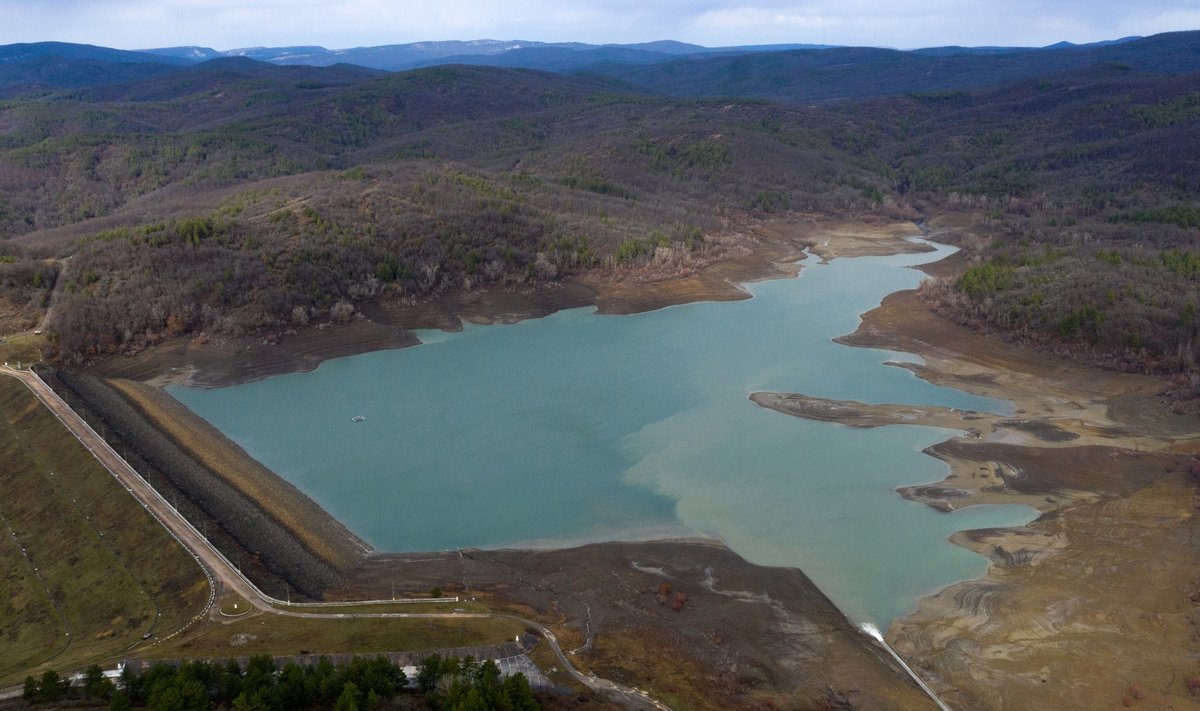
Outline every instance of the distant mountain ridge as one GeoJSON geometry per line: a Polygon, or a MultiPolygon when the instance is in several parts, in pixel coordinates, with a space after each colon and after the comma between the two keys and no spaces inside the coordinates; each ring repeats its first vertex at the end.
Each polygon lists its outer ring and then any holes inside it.
{"type": "MultiPolygon", "coordinates": [[[[456,63],[567,71],[607,62],[647,65],[687,56],[732,55],[802,50],[824,50],[842,48],[838,45],[800,43],[709,47],[672,40],[625,44],[592,44],[576,42],[554,42],[480,39],[471,40],[432,41],[328,50],[320,46],[253,47],[222,50],[196,46],[171,47],[140,50],[140,53],[166,57],[179,61],[199,62],[224,57],[240,56],[276,64],[299,64],[322,66],[344,63],[388,71],[398,71],[440,64],[456,63]]],[[[1142,37],[1132,36],[1084,44],[1061,42],[1045,47],[969,47],[951,46],[898,51],[927,55],[983,55],[1108,46],[1138,40],[1142,37]]]]}
{"type": "Polygon", "coordinates": [[[37,42],[0,45],[0,64],[16,64],[48,57],[57,57],[69,60],[87,60],[119,63],[154,63],[178,65],[189,63],[188,58],[150,52],[121,50],[91,45],[60,42],[37,42]]]}
{"type": "Polygon", "coordinates": [[[1041,47],[997,46],[944,46],[914,49],[909,51],[914,54],[935,56],[956,55],[975,55],[1002,54],[1042,50],[1054,50],[1078,48],[1095,48],[1127,43],[1146,38],[1142,36],[1127,36],[1122,38],[1079,44],[1063,41],[1041,47]]]}
{"type": "Polygon", "coordinates": [[[39,42],[0,46],[0,97],[20,94],[135,82],[170,73],[189,65],[187,61],[178,58],[94,46],[56,42],[39,42]]]}
{"type": "Polygon", "coordinates": [[[601,45],[573,42],[551,42],[479,39],[471,40],[429,41],[404,44],[372,46],[332,50],[317,46],[254,47],[223,50],[194,46],[147,49],[140,53],[166,57],[179,61],[199,62],[224,57],[240,56],[276,64],[298,64],[325,66],[342,63],[389,71],[399,71],[438,64],[459,63],[545,69],[539,61],[549,56],[549,63],[562,68],[571,69],[602,61],[627,61],[634,64],[644,64],[695,54],[767,52],[784,50],[829,48],[833,45],[797,44],[720,47],[712,48],[670,40],[628,44],[609,44],[601,45]],[[501,59],[506,55],[521,57],[501,59]]]}
{"type": "MultiPolygon", "coordinates": [[[[545,62],[568,70],[609,61],[633,64],[652,64],[680,58],[719,55],[765,54],[786,51],[839,49],[837,45],[799,43],[710,47],[670,40],[625,44],[601,44],[480,39],[471,40],[432,41],[330,50],[321,46],[251,47],[223,50],[200,46],[182,46],[135,50],[123,50],[91,45],[60,42],[41,42],[0,45],[0,64],[20,64],[51,57],[77,61],[83,60],[116,63],[157,63],[178,66],[231,57],[243,57],[273,64],[323,66],[350,64],[386,71],[398,71],[439,64],[458,63],[542,69],[545,62]]],[[[902,51],[919,55],[979,55],[1017,53],[1030,51],[1092,48],[1123,44],[1144,38],[1127,37],[1079,45],[1062,42],[1042,48],[1008,47],[936,47],[902,51]]]]}
{"type": "MultiPolygon", "coordinates": [[[[0,66],[7,67],[0,81],[0,90],[6,93],[73,88],[134,81],[186,66],[219,59],[242,58],[278,65],[327,66],[346,64],[382,71],[400,71],[445,64],[461,64],[544,70],[560,73],[584,72],[613,78],[661,93],[679,93],[655,77],[656,67],[667,67],[679,62],[712,62],[711,67],[734,61],[737,74],[757,74],[779,64],[780,53],[801,53],[800,64],[826,64],[827,52],[850,51],[857,62],[864,52],[877,52],[905,58],[990,58],[1037,55],[1044,57],[1063,53],[1121,48],[1143,38],[1129,37],[1083,45],[1060,43],[1043,48],[947,46],[904,51],[874,48],[853,48],[814,44],[786,44],[709,47],[671,40],[626,44],[597,44],[493,39],[434,41],[330,50],[321,46],[250,47],[227,50],[198,46],[168,47],[134,51],[59,42],[24,43],[0,46],[0,66]],[[765,69],[738,59],[751,56],[759,57],[765,69]],[[629,74],[620,68],[642,68],[629,74]]],[[[768,96],[754,86],[754,77],[717,85],[709,78],[691,76],[706,71],[702,63],[663,71],[690,85],[695,78],[709,95],[730,95],[749,90],[748,96],[768,96]]],[[[807,100],[820,97],[806,95],[777,97],[807,100]]],[[[775,76],[767,81],[781,84],[775,76]]],[[[795,58],[782,64],[796,64],[795,58]]]]}
{"type": "Polygon", "coordinates": [[[792,103],[824,102],[911,93],[972,90],[1104,65],[1159,74],[1200,71],[1200,32],[1173,32],[1145,38],[1126,38],[1083,45],[1056,44],[1046,48],[942,47],[915,50],[811,45],[777,45],[708,48],[669,40],[627,45],[484,40],[427,42],[336,50],[315,46],[245,48],[225,51],[196,46],[165,48],[138,52],[52,42],[0,46],[0,97],[133,85],[151,78],[178,76],[182,86],[155,85],[162,96],[178,93],[200,80],[185,70],[211,63],[228,68],[233,61],[260,63],[263,67],[306,69],[340,66],[367,72],[406,71],[440,65],[490,66],[589,76],[616,88],[665,96],[763,99],[792,103]]]}
{"type": "Polygon", "coordinates": [[[788,51],[733,55],[691,55],[644,65],[618,64],[593,66],[587,73],[656,94],[683,97],[753,98],[787,102],[832,101],[911,93],[959,91],[998,86],[1035,78],[1052,76],[1105,64],[1132,71],[1160,74],[1200,72],[1200,31],[1168,33],[1123,41],[1029,49],[957,48],[903,51],[878,48],[843,47],[817,51],[788,51]]]}

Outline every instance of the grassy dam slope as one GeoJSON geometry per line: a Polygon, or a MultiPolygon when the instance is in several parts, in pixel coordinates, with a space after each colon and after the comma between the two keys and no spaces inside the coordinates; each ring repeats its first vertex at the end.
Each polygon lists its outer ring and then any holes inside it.
{"type": "Polygon", "coordinates": [[[0,564],[0,687],[16,683],[27,674],[47,668],[62,670],[118,658],[169,636],[189,624],[209,599],[209,585],[200,567],[18,380],[0,377],[0,460],[6,462],[0,473],[0,564]]]}

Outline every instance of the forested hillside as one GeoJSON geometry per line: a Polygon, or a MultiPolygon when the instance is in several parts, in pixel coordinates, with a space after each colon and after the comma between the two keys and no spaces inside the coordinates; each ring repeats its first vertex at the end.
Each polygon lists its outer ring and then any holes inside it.
{"type": "Polygon", "coordinates": [[[797,103],[838,101],[921,92],[964,90],[995,86],[1105,65],[1146,73],[1167,74],[1200,71],[1200,54],[1196,53],[1199,32],[1176,32],[1121,43],[994,51],[973,51],[968,48],[905,51],[865,47],[851,47],[724,55],[696,55],[636,66],[608,64],[589,67],[589,73],[610,78],[647,91],[674,96],[713,96],[751,98],[797,103]]]}
{"type": "Polygon", "coordinates": [[[0,274],[7,326],[32,325],[53,295],[52,335],[58,355],[71,362],[140,347],[176,334],[247,335],[351,318],[365,301],[418,300],[444,292],[554,283],[571,274],[665,261],[684,271],[721,257],[722,239],[758,219],[797,213],[919,219],[952,212],[973,215],[972,265],[963,276],[928,286],[927,301],[959,320],[1117,367],[1174,372],[1194,370],[1200,265],[1200,41],[1195,33],[1178,33],[1108,46],[1020,52],[813,50],[674,60],[641,69],[625,65],[620,78],[453,65],[392,75],[350,66],[276,66],[238,57],[186,65],[118,61],[102,55],[24,57],[0,66],[0,194],[0,274]],[[907,94],[886,78],[926,67],[907,94]],[[814,106],[797,102],[836,95],[860,97],[814,106]]]}
{"type": "MultiPolygon", "coordinates": [[[[454,67],[383,76],[351,68],[276,67],[247,60],[218,60],[163,77],[11,101],[0,106],[6,148],[0,156],[0,222],[15,264],[71,256],[59,292],[54,324],[59,351],[70,360],[143,345],[181,333],[247,334],[354,316],[354,303],[366,299],[414,297],[484,285],[554,281],[570,273],[667,256],[683,260],[704,258],[707,233],[747,210],[863,210],[878,202],[884,182],[842,160],[829,140],[831,116],[752,103],[680,102],[609,90],[591,80],[512,70],[454,67]],[[782,118],[787,127],[763,129],[782,118]]],[[[50,262],[36,292],[13,288],[9,300],[46,299],[53,280],[50,262]]]]}
{"type": "Polygon", "coordinates": [[[1200,117],[1200,76],[1152,77],[1106,66],[976,94],[923,95],[887,104],[893,126],[903,127],[903,140],[890,140],[881,153],[904,200],[933,212],[966,207],[982,211],[990,241],[975,256],[979,262],[958,280],[931,284],[925,296],[940,310],[964,322],[1008,333],[1016,338],[1113,367],[1173,372],[1195,369],[1200,291],[1200,142],[1196,131],[1200,117]]]}

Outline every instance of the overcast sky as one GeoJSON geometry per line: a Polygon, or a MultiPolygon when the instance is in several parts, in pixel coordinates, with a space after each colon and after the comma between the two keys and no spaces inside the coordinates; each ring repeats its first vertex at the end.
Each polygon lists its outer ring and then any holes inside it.
{"type": "Polygon", "coordinates": [[[1200,29],[1200,0],[744,0],[431,0],[0,0],[0,44],[49,40],[89,43],[128,49],[195,44],[224,50],[241,47],[315,44],[335,48],[444,39],[522,39],[547,41],[636,42],[670,38],[712,46],[737,44],[818,43],[909,48],[950,44],[1043,46],[1060,40],[1083,42],[1176,30],[1200,29]]]}

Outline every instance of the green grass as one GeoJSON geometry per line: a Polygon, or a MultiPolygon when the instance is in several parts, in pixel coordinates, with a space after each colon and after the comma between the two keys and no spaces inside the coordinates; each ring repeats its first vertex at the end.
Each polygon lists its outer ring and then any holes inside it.
{"type": "Polygon", "coordinates": [[[0,363],[6,362],[15,368],[19,361],[22,368],[27,368],[30,364],[41,360],[41,349],[45,343],[45,337],[31,334],[17,334],[6,337],[0,345],[0,363]]]}
{"type": "Polygon", "coordinates": [[[0,671],[35,666],[63,647],[66,642],[65,631],[48,596],[12,538],[7,526],[0,526],[0,570],[4,571],[0,579],[0,620],[4,620],[4,633],[0,641],[0,671]]]}
{"type": "Polygon", "coordinates": [[[152,633],[158,640],[185,626],[203,607],[209,595],[207,579],[191,557],[27,390],[18,380],[0,377],[0,518],[0,670],[0,685],[10,684],[50,667],[64,672],[93,662],[110,662],[149,642],[142,642],[143,633],[152,633]]]}

